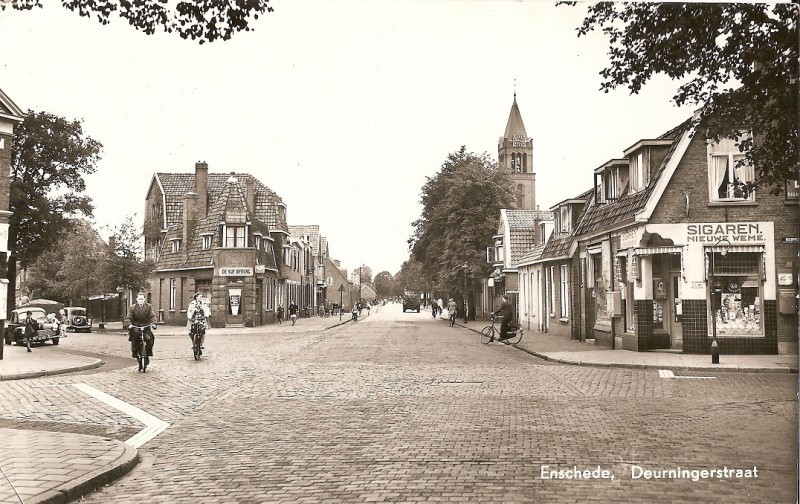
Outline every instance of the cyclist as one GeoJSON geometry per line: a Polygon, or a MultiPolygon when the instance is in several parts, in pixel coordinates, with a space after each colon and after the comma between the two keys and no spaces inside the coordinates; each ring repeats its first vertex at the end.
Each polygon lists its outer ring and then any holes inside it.
{"type": "MultiPolygon", "coordinates": [[[[500,332],[500,340],[504,340],[508,338],[508,332],[510,324],[513,319],[513,308],[511,304],[508,300],[508,297],[505,293],[502,297],[502,303],[499,309],[493,313],[496,315],[502,315],[502,318],[500,332]]],[[[491,337],[490,342],[495,338],[491,337]]]]}
{"type": "Polygon", "coordinates": [[[280,325],[281,324],[282,324],[284,317],[284,309],[282,305],[279,305],[277,309],[277,319],[280,325]]]}
{"type": "Polygon", "coordinates": [[[436,318],[438,313],[439,307],[439,306],[436,300],[432,300],[431,306],[432,316],[434,318],[436,318]]]}
{"type": "Polygon", "coordinates": [[[451,326],[453,326],[456,318],[457,311],[456,304],[453,298],[450,298],[448,302],[448,316],[450,323],[451,326]]]}
{"type": "Polygon", "coordinates": [[[145,347],[146,353],[145,362],[149,365],[149,357],[153,356],[154,339],[155,338],[151,329],[156,327],[156,317],[151,305],[145,302],[145,295],[142,291],[137,294],[136,303],[130,306],[123,327],[128,330],[131,347],[132,357],[136,358],[140,340],[136,330],[133,326],[141,326],[150,325],[144,329],[145,347]]]}
{"type": "Polygon", "coordinates": [[[295,325],[297,319],[298,311],[298,307],[295,303],[293,299],[288,308],[290,318],[292,322],[292,325],[295,325]]]}
{"type": "Polygon", "coordinates": [[[203,296],[202,292],[197,292],[194,296],[187,309],[187,317],[189,321],[189,336],[194,344],[192,329],[192,325],[196,324],[200,332],[201,342],[200,353],[202,356],[202,350],[204,347],[204,342],[207,325],[207,321],[210,315],[210,309],[203,301],[203,296]]]}

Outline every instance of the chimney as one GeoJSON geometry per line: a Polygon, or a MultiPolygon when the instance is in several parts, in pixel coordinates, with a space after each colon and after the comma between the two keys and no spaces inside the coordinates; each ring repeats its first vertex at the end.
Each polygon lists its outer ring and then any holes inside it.
{"type": "Polygon", "coordinates": [[[115,235],[111,235],[108,240],[108,244],[109,248],[112,252],[115,252],[116,242],[116,237],[115,235]]]}
{"type": "Polygon", "coordinates": [[[333,260],[334,265],[338,268],[340,268],[341,264],[339,260],[333,260]]]}
{"type": "Polygon", "coordinates": [[[251,175],[247,175],[246,192],[246,198],[248,209],[251,213],[251,219],[255,218],[256,211],[255,204],[255,184],[254,179],[251,175]]]}
{"type": "Polygon", "coordinates": [[[196,210],[197,214],[201,219],[207,217],[208,185],[208,163],[198,161],[195,165],[195,192],[198,197],[197,201],[196,210]]]}
{"type": "Polygon", "coordinates": [[[194,193],[185,193],[183,200],[183,225],[182,246],[184,251],[188,252],[189,239],[192,237],[197,220],[198,194],[194,193]]]}

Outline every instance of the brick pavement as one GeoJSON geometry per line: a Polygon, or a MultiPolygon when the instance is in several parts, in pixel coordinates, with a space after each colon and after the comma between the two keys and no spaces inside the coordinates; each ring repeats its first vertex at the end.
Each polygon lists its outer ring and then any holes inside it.
{"type": "MultiPolygon", "coordinates": [[[[372,316],[330,331],[311,330],[311,320],[304,328],[209,335],[207,359],[194,362],[180,332],[161,331],[152,372],[145,376],[152,396],[141,396],[142,376],[130,368],[94,375],[79,375],[80,380],[137,405],[173,425],[142,450],[153,466],[135,471],[86,501],[220,502],[465,501],[600,501],[639,502],[674,494],[674,502],[711,501],[753,491],[752,500],[786,501],[786,485],[779,483],[795,476],[796,453],[784,441],[796,431],[796,390],[796,379],[790,375],[722,373],[713,381],[664,380],[648,370],[545,365],[522,352],[502,345],[480,346],[467,330],[423,324],[413,314],[386,324],[372,316]],[[622,476],[630,465],[751,463],[768,463],[769,478],[750,484],[618,480],[604,483],[599,494],[596,482],[543,481],[536,473],[542,464],[605,464],[622,476]]],[[[26,381],[0,383],[0,423],[64,425],[72,433],[95,422],[101,435],[125,440],[137,424],[103,405],[91,405],[70,387],[77,377],[62,374],[37,380],[37,390],[26,381]]],[[[125,356],[125,346],[103,334],[81,340],[88,348],[125,356]]]]}

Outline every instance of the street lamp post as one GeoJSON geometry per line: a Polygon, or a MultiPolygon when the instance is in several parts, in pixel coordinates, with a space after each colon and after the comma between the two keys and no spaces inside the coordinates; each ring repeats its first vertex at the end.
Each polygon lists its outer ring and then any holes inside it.
{"type": "Polygon", "coordinates": [[[468,311],[467,288],[467,272],[468,264],[465,262],[463,266],[464,270],[464,323],[466,324],[468,321],[468,311]]]}
{"type": "Polygon", "coordinates": [[[717,246],[725,242],[725,244],[720,252],[724,258],[727,254],[731,243],[725,238],[719,240],[712,246],[711,251],[709,282],[711,295],[712,315],[712,337],[711,350],[712,364],[719,364],[719,347],[717,339],[717,330],[716,326],[717,310],[714,302],[715,300],[714,290],[715,276],[715,250],[717,246]]]}

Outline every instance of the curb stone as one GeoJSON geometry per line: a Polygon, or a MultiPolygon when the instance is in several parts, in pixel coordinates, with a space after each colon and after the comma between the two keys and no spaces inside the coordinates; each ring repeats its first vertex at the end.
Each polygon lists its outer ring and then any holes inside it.
{"type": "MultiPolygon", "coordinates": [[[[596,363],[551,357],[545,354],[507,343],[504,343],[528,354],[543,360],[567,365],[593,367],[608,368],[651,369],[667,369],[675,371],[706,372],[728,372],[759,373],[798,374],[799,369],[795,367],[785,368],[743,368],[739,366],[717,367],[694,367],[675,365],[669,365],[663,364],[659,365],[628,363],[596,363]]],[[[478,334],[481,332],[456,321],[457,325],[478,334]]]]}
{"type": "Polygon", "coordinates": [[[117,480],[131,471],[140,462],[140,457],[136,448],[129,444],[114,440],[114,442],[124,447],[124,452],[114,463],[110,469],[98,469],[89,473],[74,481],[55,488],[27,501],[28,504],[66,504],[79,499],[83,496],[95,491],[107,484],[117,480]]]}
{"type": "Polygon", "coordinates": [[[100,359],[94,359],[94,361],[83,365],[56,369],[14,374],[0,374],[0,381],[4,381],[42,377],[62,374],[89,370],[100,367],[105,363],[100,359]]]}

